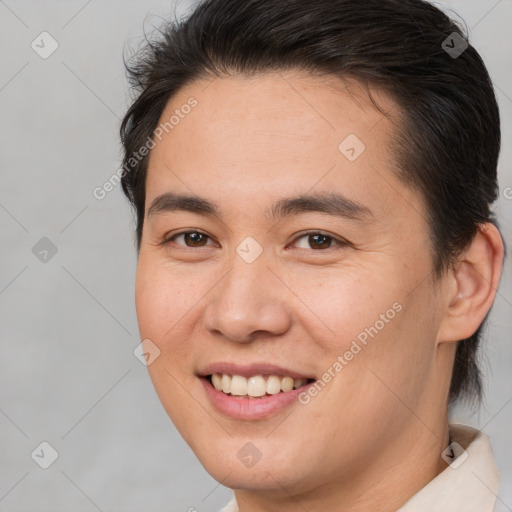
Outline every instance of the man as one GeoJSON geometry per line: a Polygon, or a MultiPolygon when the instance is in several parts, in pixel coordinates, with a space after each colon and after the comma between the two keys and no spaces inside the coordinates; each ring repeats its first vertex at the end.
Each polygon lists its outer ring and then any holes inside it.
{"type": "Polygon", "coordinates": [[[434,5],[418,0],[212,0],[200,3],[186,20],[165,26],[160,37],[147,45],[130,68],[130,77],[139,94],[122,123],[121,134],[124,147],[123,187],[137,214],[138,259],[136,301],[141,338],[151,356],[149,372],[163,407],[208,472],[236,494],[226,511],[479,511],[493,511],[499,480],[488,438],[472,428],[448,423],[448,406],[461,399],[481,397],[481,379],[476,359],[481,327],[492,305],[500,277],[505,248],[490,209],[497,193],[496,170],[500,144],[499,114],[489,76],[479,56],[456,25],[434,5]]]}

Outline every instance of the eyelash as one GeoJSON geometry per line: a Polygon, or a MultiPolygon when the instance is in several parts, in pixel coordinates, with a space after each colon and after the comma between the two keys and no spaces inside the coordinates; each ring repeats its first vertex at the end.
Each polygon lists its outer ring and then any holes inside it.
{"type": "MultiPolygon", "coordinates": [[[[344,247],[350,245],[348,241],[341,239],[335,237],[327,233],[320,231],[307,231],[299,234],[292,242],[293,243],[302,238],[311,236],[318,235],[325,237],[335,243],[326,249],[301,249],[308,250],[319,252],[324,252],[329,249],[332,249],[337,246],[344,247]]],[[[208,240],[212,240],[212,237],[198,230],[191,230],[187,231],[183,231],[175,234],[165,239],[162,243],[162,245],[167,245],[171,242],[175,242],[175,239],[180,236],[190,234],[199,234],[206,237],[208,240]]],[[[189,249],[201,249],[205,247],[211,247],[209,246],[205,246],[193,247],[183,244],[176,244],[189,249]]]]}

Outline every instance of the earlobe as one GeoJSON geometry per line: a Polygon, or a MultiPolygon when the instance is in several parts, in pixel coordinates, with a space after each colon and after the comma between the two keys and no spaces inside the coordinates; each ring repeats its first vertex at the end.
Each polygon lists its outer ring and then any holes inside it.
{"type": "Polygon", "coordinates": [[[504,247],[502,238],[497,228],[492,223],[487,223],[480,226],[476,235],[468,247],[460,256],[458,262],[450,272],[453,286],[447,287],[445,296],[447,304],[439,334],[439,342],[455,342],[459,340],[466,339],[473,335],[486,316],[494,301],[499,283],[504,254],[504,247]]]}

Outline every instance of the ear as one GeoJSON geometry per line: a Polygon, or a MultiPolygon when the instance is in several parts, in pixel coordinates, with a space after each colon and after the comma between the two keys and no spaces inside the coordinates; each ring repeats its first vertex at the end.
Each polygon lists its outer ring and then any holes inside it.
{"type": "Polygon", "coordinates": [[[491,222],[480,225],[477,233],[468,248],[460,255],[457,263],[449,272],[447,285],[443,289],[446,307],[439,333],[439,342],[454,342],[468,338],[473,335],[483,321],[494,301],[499,283],[504,255],[504,243],[498,230],[491,222]]]}

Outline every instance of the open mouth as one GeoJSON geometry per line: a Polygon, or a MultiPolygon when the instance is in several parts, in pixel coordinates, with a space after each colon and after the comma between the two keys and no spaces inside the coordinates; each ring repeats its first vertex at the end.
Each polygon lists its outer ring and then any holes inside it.
{"type": "Polygon", "coordinates": [[[289,376],[271,375],[255,375],[247,378],[239,375],[232,375],[221,373],[214,373],[204,377],[216,390],[221,392],[230,397],[238,398],[259,399],[299,389],[310,384],[316,380],[312,378],[293,378],[289,376]]]}

